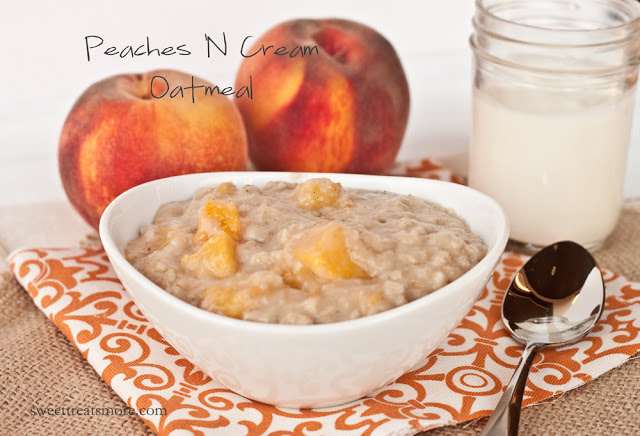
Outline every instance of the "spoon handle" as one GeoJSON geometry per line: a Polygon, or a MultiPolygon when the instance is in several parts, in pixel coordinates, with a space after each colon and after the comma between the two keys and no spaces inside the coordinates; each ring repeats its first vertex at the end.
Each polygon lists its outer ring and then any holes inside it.
{"type": "Polygon", "coordinates": [[[516,436],[518,433],[518,427],[522,401],[525,388],[530,368],[537,353],[543,345],[534,343],[527,342],[521,358],[512,377],[497,406],[480,435],[481,436],[516,436]]]}

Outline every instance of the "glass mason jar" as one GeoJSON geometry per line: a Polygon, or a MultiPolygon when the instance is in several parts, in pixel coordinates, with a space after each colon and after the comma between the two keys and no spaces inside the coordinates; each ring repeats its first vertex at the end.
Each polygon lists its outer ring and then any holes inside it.
{"type": "Polygon", "coordinates": [[[473,34],[470,41],[474,54],[473,107],[469,162],[469,185],[496,199],[505,209],[511,223],[511,241],[528,249],[535,249],[562,240],[573,240],[593,250],[599,247],[614,228],[620,212],[640,53],[640,3],[636,0],[477,0],[473,34]]]}

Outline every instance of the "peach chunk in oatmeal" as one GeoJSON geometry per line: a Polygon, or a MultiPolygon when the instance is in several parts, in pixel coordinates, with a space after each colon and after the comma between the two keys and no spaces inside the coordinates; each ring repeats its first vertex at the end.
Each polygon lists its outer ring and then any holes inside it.
{"type": "Polygon", "coordinates": [[[312,229],[312,234],[298,242],[297,247],[294,251],[294,257],[319,278],[327,280],[358,278],[368,278],[367,272],[350,258],[343,232],[343,226],[333,222],[321,226],[317,226],[312,229]]]}

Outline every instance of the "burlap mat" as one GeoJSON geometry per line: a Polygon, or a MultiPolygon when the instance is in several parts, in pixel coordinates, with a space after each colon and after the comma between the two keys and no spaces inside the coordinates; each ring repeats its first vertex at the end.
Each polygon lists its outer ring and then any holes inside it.
{"type": "MultiPolygon", "coordinates": [[[[115,394],[57,328],[37,308],[11,275],[7,272],[0,275],[0,433],[6,434],[54,435],[67,434],[140,435],[153,434],[137,416],[39,416],[31,410],[37,407],[78,407],[123,408],[127,405],[115,394]]],[[[522,414],[520,435],[637,435],[640,412],[640,359],[636,358],[585,385],[547,403],[525,409],[522,414]]],[[[640,209],[625,208],[616,229],[603,248],[596,255],[598,264],[640,282],[640,209]]],[[[455,435],[477,435],[486,421],[481,421],[433,430],[421,434],[426,436],[455,435]]]]}

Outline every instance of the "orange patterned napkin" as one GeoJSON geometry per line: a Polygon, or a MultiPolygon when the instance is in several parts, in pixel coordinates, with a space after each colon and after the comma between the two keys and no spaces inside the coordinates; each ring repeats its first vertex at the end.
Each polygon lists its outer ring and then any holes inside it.
{"type": "MultiPolygon", "coordinates": [[[[501,300],[514,274],[526,258],[506,252],[476,305],[449,337],[422,364],[393,383],[362,399],[342,406],[312,410],[283,409],[248,400],[214,382],[168,344],[140,313],[116,277],[102,249],[71,248],[67,249],[29,249],[17,251],[10,256],[11,268],[37,305],[58,327],[129,406],[136,409],[161,407],[166,409],[166,416],[145,415],[140,417],[159,435],[177,434],[382,435],[410,435],[422,430],[479,418],[489,414],[496,404],[518,361],[522,347],[511,338],[500,322],[501,300]]],[[[579,343],[556,349],[546,348],[535,360],[525,394],[525,406],[579,386],[621,364],[640,350],[640,284],[631,282],[611,272],[605,271],[607,298],[604,314],[593,332],[579,343]]]]}
{"type": "MultiPolygon", "coordinates": [[[[517,364],[523,347],[512,339],[500,321],[501,300],[513,276],[526,259],[516,254],[505,253],[485,290],[474,307],[447,339],[420,365],[393,383],[358,401],[332,408],[305,410],[279,408],[248,400],[212,381],[163,339],[138,310],[118,280],[102,249],[71,248],[67,249],[27,249],[14,252],[9,259],[12,270],[38,306],[58,327],[129,406],[136,409],[165,408],[166,415],[140,415],[158,435],[180,434],[317,435],[411,435],[423,430],[480,418],[491,413],[517,364]]],[[[602,318],[591,334],[578,343],[556,349],[546,348],[536,357],[525,392],[525,406],[577,387],[621,364],[640,350],[640,285],[610,272],[604,271],[608,298],[602,318]]],[[[391,174],[431,178],[461,183],[460,179],[441,165],[425,158],[418,166],[399,164],[391,174]]]]}

